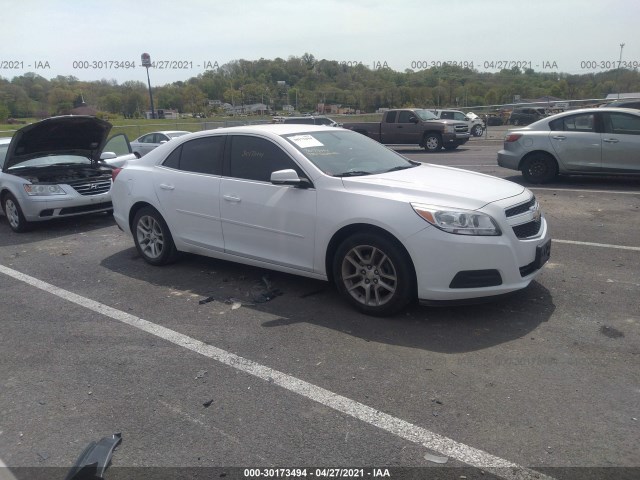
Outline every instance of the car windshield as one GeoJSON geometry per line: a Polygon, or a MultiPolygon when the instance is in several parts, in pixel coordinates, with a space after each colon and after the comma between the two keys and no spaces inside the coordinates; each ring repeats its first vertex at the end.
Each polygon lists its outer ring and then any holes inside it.
{"type": "Polygon", "coordinates": [[[422,120],[424,121],[438,119],[438,117],[432,112],[428,110],[422,109],[418,110],[415,110],[415,114],[422,120]]]}
{"type": "Polygon", "coordinates": [[[356,176],[376,174],[413,167],[417,165],[397,153],[370,139],[358,133],[337,130],[339,131],[299,133],[284,136],[290,143],[307,157],[310,161],[327,175],[338,176],[356,176]]]}
{"type": "Polygon", "coordinates": [[[33,158],[14,164],[7,169],[8,171],[16,169],[26,168],[71,165],[91,165],[91,160],[87,157],[75,155],[50,155],[41,157],[33,158]]]}

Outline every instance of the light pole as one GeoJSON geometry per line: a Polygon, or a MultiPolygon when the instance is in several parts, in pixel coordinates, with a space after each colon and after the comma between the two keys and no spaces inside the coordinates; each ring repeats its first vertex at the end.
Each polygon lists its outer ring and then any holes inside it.
{"type": "Polygon", "coordinates": [[[149,71],[149,67],[151,67],[151,62],[149,53],[143,53],[141,56],[142,66],[146,67],[148,83],[149,94],[150,98],[151,110],[151,118],[155,120],[155,112],[153,99],[151,87],[150,82],[149,71]]]}
{"type": "Polygon", "coordinates": [[[622,54],[623,48],[625,45],[625,43],[621,43],[620,46],[620,54],[616,72],[616,81],[618,92],[617,98],[619,101],[620,95],[620,86],[618,81],[621,64],[622,54]]]}

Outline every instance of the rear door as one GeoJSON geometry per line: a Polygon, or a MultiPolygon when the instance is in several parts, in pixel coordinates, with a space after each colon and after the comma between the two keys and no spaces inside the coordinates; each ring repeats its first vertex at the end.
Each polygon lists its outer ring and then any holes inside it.
{"type": "Polygon", "coordinates": [[[601,120],[598,113],[589,112],[563,117],[550,123],[551,131],[549,135],[549,139],[559,163],[569,172],[575,172],[596,173],[601,171],[602,155],[602,137],[600,125],[601,120]]]}
{"type": "Polygon", "coordinates": [[[224,247],[220,214],[219,196],[225,140],[225,134],[193,139],[178,146],[154,172],[156,194],[166,214],[165,218],[175,239],[188,244],[212,250],[223,251],[224,247]]]}

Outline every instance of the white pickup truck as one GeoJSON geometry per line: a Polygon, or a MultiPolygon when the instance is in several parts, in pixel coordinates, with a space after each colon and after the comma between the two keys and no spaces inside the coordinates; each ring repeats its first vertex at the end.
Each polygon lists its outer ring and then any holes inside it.
{"type": "Polygon", "coordinates": [[[467,123],[471,135],[478,137],[482,136],[485,129],[485,125],[483,120],[472,112],[466,114],[460,110],[437,109],[431,111],[440,119],[445,119],[461,121],[467,123]]]}

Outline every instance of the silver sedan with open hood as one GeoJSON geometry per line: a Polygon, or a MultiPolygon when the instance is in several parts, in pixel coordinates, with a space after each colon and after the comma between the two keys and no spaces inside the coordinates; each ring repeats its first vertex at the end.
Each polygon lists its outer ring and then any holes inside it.
{"type": "Polygon", "coordinates": [[[112,182],[111,175],[114,167],[100,159],[112,124],[97,118],[86,116],[64,116],[51,118],[25,126],[16,132],[6,150],[0,176],[0,203],[12,230],[22,232],[29,228],[31,223],[56,218],[91,213],[112,211],[110,191],[112,182]]]}

